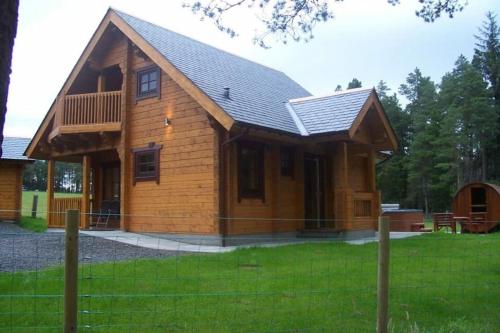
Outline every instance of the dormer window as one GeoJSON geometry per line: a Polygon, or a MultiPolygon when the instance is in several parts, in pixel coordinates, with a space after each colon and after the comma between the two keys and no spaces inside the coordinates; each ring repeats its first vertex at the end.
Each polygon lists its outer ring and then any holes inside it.
{"type": "Polygon", "coordinates": [[[160,85],[160,71],[158,67],[150,67],[137,72],[137,99],[141,99],[150,97],[154,97],[159,95],[160,85]]]}

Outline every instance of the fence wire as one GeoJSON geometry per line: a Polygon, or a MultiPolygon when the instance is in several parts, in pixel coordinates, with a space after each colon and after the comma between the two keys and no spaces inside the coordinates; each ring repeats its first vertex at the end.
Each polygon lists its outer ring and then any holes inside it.
{"type": "MultiPolygon", "coordinates": [[[[326,239],[320,231],[303,235],[286,234],[278,239],[273,235],[239,237],[244,246],[221,247],[201,236],[192,236],[177,242],[167,235],[148,235],[107,231],[79,231],[78,307],[78,331],[84,332],[374,332],[376,327],[377,287],[377,244],[375,235],[357,234],[361,239],[345,241],[333,232],[326,239]]],[[[500,233],[482,234],[462,234],[459,227],[456,235],[445,229],[438,232],[391,232],[389,313],[391,332],[500,332],[500,265],[500,233]]],[[[50,229],[43,233],[34,233],[9,223],[0,223],[0,332],[63,332],[64,234],[61,229],[50,229]]],[[[232,228],[238,228],[238,224],[267,223],[265,218],[229,219],[232,228]]],[[[192,217],[176,216],[173,223],[189,229],[192,225],[192,217]]],[[[276,230],[286,230],[293,219],[272,219],[276,230]]],[[[149,216],[144,229],[151,225],[153,219],[171,220],[172,216],[149,216]]],[[[392,221],[393,226],[404,221],[392,221]]]]}

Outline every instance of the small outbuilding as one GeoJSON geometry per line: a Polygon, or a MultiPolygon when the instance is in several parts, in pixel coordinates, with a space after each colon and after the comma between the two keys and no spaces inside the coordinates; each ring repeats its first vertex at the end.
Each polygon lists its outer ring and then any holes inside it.
{"type": "Polygon", "coordinates": [[[21,212],[23,171],[26,164],[34,161],[22,155],[31,140],[30,138],[9,137],[4,137],[2,145],[2,154],[0,158],[0,220],[16,221],[20,220],[21,212]]]}
{"type": "Polygon", "coordinates": [[[464,186],[456,192],[453,202],[453,215],[456,217],[470,218],[470,223],[467,223],[461,228],[472,229],[464,231],[473,231],[477,228],[477,231],[488,232],[496,228],[500,221],[500,186],[488,183],[476,182],[464,186]]]}

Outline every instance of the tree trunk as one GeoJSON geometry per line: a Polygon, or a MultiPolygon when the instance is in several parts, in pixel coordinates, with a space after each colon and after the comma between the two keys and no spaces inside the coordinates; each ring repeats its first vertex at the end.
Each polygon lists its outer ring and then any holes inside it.
{"type": "Polygon", "coordinates": [[[12,53],[14,43],[14,39],[16,35],[17,27],[18,10],[19,2],[18,0],[2,0],[0,3],[0,78],[0,158],[2,155],[1,145],[3,141],[3,131],[5,120],[8,91],[10,79],[9,79],[11,71],[12,53]]]}
{"type": "Polygon", "coordinates": [[[487,157],[486,150],[483,146],[483,148],[481,151],[482,158],[481,159],[482,171],[481,178],[483,182],[485,182],[487,178],[487,157]]]}

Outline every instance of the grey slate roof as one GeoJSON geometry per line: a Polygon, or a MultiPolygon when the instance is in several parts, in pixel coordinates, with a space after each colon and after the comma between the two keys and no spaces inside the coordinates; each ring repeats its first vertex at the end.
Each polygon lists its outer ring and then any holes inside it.
{"type": "Polygon", "coordinates": [[[119,11],[111,9],[118,15],[134,30],[236,121],[301,135],[311,135],[348,130],[369,96],[373,89],[353,89],[327,96],[315,97],[297,83],[281,72],[234,55],[119,11]],[[230,100],[224,96],[224,88],[229,88],[230,100]]]}
{"type": "Polygon", "coordinates": [[[195,40],[150,23],[121,12],[114,10],[124,21],[205,93],[236,121],[298,134],[300,133],[285,104],[290,99],[312,95],[307,90],[281,72],[239,57],[195,40]],[[224,98],[224,91],[226,87],[230,87],[230,99],[224,98]]]}
{"type": "Polygon", "coordinates": [[[25,156],[23,156],[24,152],[29,144],[31,140],[30,138],[10,137],[4,137],[2,145],[2,154],[1,158],[2,160],[6,159],[11,160],[28,161],[32,161],[29,159],[25,156]]]}
{"type": "Polygon", "coordinates": [[[345,131],[349,130],[364,104],[374,89],[372,87],[367,89],[356,89],[348,90],[327,96],[317,97],[310,97],[290,101],[291,108],[300,120],[308,135],[345,131]]]}

